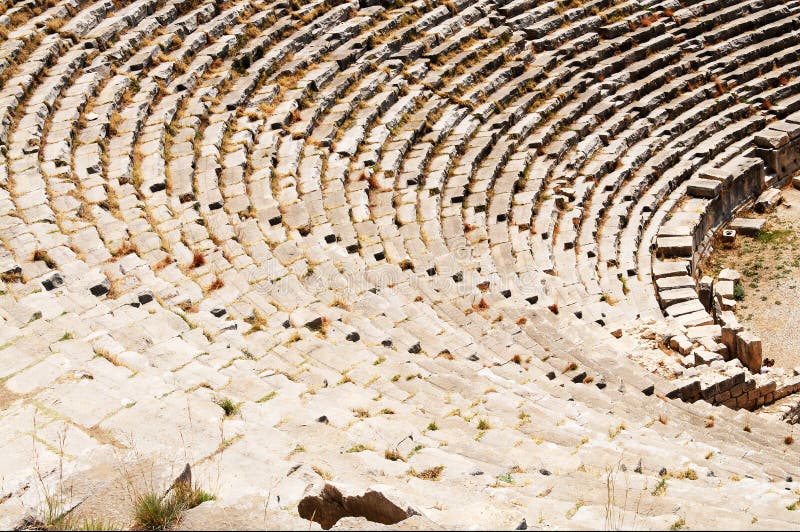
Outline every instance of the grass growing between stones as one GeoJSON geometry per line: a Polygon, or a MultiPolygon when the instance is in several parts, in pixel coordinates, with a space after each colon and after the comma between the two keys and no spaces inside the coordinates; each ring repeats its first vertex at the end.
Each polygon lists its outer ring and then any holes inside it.
{"type": "Polygon", "coordinates": [[[148,493],[138,497],[134,502],[134,525],[137,529],[144,530],[164,530],[173,526],[179,519],[182,512],[182,508],[179,501],[174,497],[164,500],[155,493],[148,493]]]}
{"type": "Polygon", "coordinates": [[[214,496],[195,486],[182,486],[171,489],[169,494],[161,496],[152,491],[139,494],[135,497],[133,507],[133,525],[136,530],[168,530],[178,523],[184,512],[210,500],[214,500],[214,496]]]}
{"type": "Polygon", "coordinates": [[[740,282],[736,282],[734,286],[734,292],[733,290],[734,299],[737,301],[743,301],[745,297],[745,291],[743,286],[740,282]]]}
{"type": "Polygon", "coordinates": [[[575,506],[571,508],[566,512],[565,516],[568,520],[572,519],[575,515],[586,503],[582,500],[578,500],[575,505],[575,506]]]}
{"type": "Polygon", "coordinates": [[[681,530],[685,528],[685,522],[684,518],[680,518],[674,522],[670,527],[670,530],[674,531],[677,530],[681,530]]]}
{"type": "Polygon", "coordinates": [[[504,473],[506,474],[501,474],[496,477],[498,482],[501,482],[507,484],[513,484],[514,480],[511,474],[509,473],[504,473]]]}
{"type": "Polygon", "coordinates": [[[121,525],[108,518],[95,516],[80,516],[75,513],[77,506],[71,503],[73,496],[72,486],[68,484],[64,477],[64,460],[67,434],[66,427],[58,432],[57,450],[59,461],[55,471],[56,477],[55,485],[52,489],[48,488],[46,480],[48,474],[41,469],[39,459],[37,443],[37,420],[34,416],[34,427],[32,435],[33,445],[33,468],[38,488],[41,492],[42,508],[38,516],[27,516],[16,529],[25,530],[111,530],[120,529],[121,525]]]}
{"type": "Polygon", "coordinates": [[[45,473],[40,466],[36,433],[38,428],[34,417],[33,444],[33,469],[40,495],[40,507],[36,514],[27,516],[15,529],[22,530],[58,530],[75,531],[132,529],[137,530],[168,530],[177,525],[185,512],[217,497],[192,482],[192,471],[188,462],[181,474],[174,480],[170,488],[164,491],[154,487],[153,472],[140,478],[125,464],[121,464],[119,487],[127,493],[130,506],[127,511],[120,512],[120,508],[104,504],[98,505],[96,501],[87,503],[88,496],[81,499],[74,491],[75,486],[64,477],[65,466],[64,462],[67,432],[66,427],[59,432],[56,450],[60,459],[54,471],[45,473]],[[47,481],[51,474],[55,474],[54,485],[47,481]]]}
{"type": "Polygon", "coordinates": [[[385,459],[392,461],[405,461],[405,458],[395,449],[386,449],[384,455],[385,459]]]}
{"type": "Polygon", "coordinates": [[[667,490],[667,479],[662,477],[651,492],[652,496],[661,496],[665,494],[667,490]]]}
{"type": "Polygon", "coordinates": [[[222,408],[225,414],[225,417],[231,417],[239,413],[240,409],[240,404],[235,402],[226,396],[221,398],[217,398],[213,401],[221,408],[222,408]]]}

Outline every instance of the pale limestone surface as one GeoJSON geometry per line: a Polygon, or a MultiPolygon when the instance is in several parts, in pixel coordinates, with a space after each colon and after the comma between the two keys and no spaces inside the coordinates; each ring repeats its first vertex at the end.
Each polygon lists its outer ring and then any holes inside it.
{"type": "Polygon", "coordinates": [[[62,0],[44,8],[34,1],[7,7],[0,20],[7,31],[0,50],[0,528],[43,517],[49,493],[78,517],[101,516],[123,526],[131,525],[132,490],[165,490],[188,462],[197,483],[217,498],[185,513],[179,527],[187,529],[320,528],[300,515],[301,504],[334,487],[351,503],[336,529],[373,529],[376,510],[398,509],[411,517],[386,527],[407,528],[800,528],[793,510],[800,471],[786,425],[775,418],[707,403],[754,407],[800,383],[787,373],[744,371],[733,346],[749,354],[756,341],[729,318],[733,279],[695,283],[695,264],[719,221],[795,165],[800,86],[794,77],[800,4],[635,2],[623,5],[458,0],[434,7],[422,2],[227,2],[62,0]],[[388,500],[353,510],[370,491],[388,500]]]}

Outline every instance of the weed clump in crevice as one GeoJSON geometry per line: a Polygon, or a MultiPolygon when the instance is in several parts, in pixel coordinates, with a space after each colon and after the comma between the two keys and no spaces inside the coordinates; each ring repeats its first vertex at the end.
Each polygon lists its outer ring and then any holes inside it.
{"type": "Polygon", "coordinates": [[[734,283],[734,289],[733,293],[735,301],[743,301],[745,297],[745,293],[744,286],[739,282],[734,283]]]}
{"type": "Polygon", "coordinates": [[[214,400],[215,404],[216,404],[224,411],[225,417],[231,417],[239,413],[240,411],[241,404],[235,402],[231,399],[227,397],[219,397],[214,400]]]}
{"type": "MultiPolygon", "coordinates": [[[[73,499],[72,486],[64,476],[63,452],[66,438],[66,429],[59,434],[58,448],[61,459],[56,471],[57,480],[55,488],[46,487],[45,476],[39,465],[37,451],[34,445],[34,470],[42,495],[43,509],[35,516],[28,516],[15,526],[14,530],[60,530],[75,531],[98,530],[170,530],[179,523],[185,512],[215,498],[213,494],[206,491],[192,481],[191,466],[187,463],[183,471],[165,492],[153,487],[152,481],[142,484],[123,466],[122,478],[130,503],[129,513],[123,518],[115,510],[111,515],[86,509],[81,506],[85,500],[75,503],[69,503],[73,499]]],[[[34,434],[37,424],[34,420],[34,434]]]]}
{"type": "Polygon", "coordinates": [[[196,507],[205,502],[214,500],[215,496],[207,492],[192,482],[191,466],[187,463],[184,470],[175,480],[170,488],[162,495],[152,489],[148,489],[142,492],[132,490],[133,500],[132,517],[134,530],[167,530],[178,524],[184,512],[196,507]]]}

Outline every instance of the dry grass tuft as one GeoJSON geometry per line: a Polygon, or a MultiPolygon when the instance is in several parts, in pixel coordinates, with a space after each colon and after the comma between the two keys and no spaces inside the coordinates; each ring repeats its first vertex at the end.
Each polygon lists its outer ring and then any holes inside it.
{"type": "Polygon", "coordinates": [[[223,279],[222,279],[218,274],[209,286],[209,291],[212,291],[220,289],[224,287],[225,283],[223,279]]]}
{"type": "Polygon", "coordinates": [[[432,467],[424,470],[420,472],[416,472],[413,468],[408,473],[423,480],[435,481],[439,480],[444,469],[444,466],[439,465],[439,466],[432,467]]]}
{"type": "Polygon", "coordinates": [[[205,257],[200,251],[195,251],[193,254],[193,259],[191,265],[192,268],[196,268],[200,267],[204,265],[206,261],[205,257]]]}

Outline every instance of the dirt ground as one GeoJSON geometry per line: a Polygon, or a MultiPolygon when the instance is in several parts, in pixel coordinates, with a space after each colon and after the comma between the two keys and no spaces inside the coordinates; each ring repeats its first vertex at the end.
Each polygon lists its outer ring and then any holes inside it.
{"type": "Polygon", "coordinates": [[[767,222],[763,232],[756,238],[737,236],[735,249],[716,249],[707,260],[702,269],[706,275],[715,275],[723,268],[731,268],[741,273],[745,299],[739,302],[736,314],[742,324],[762,338],[764,356],[774,359],[776,366],[792,369],[800,365],[800,191],[789,186],[782,191],[784,202],[770,214],[744,213],[743,217],[766,218],[767,222]]]}

